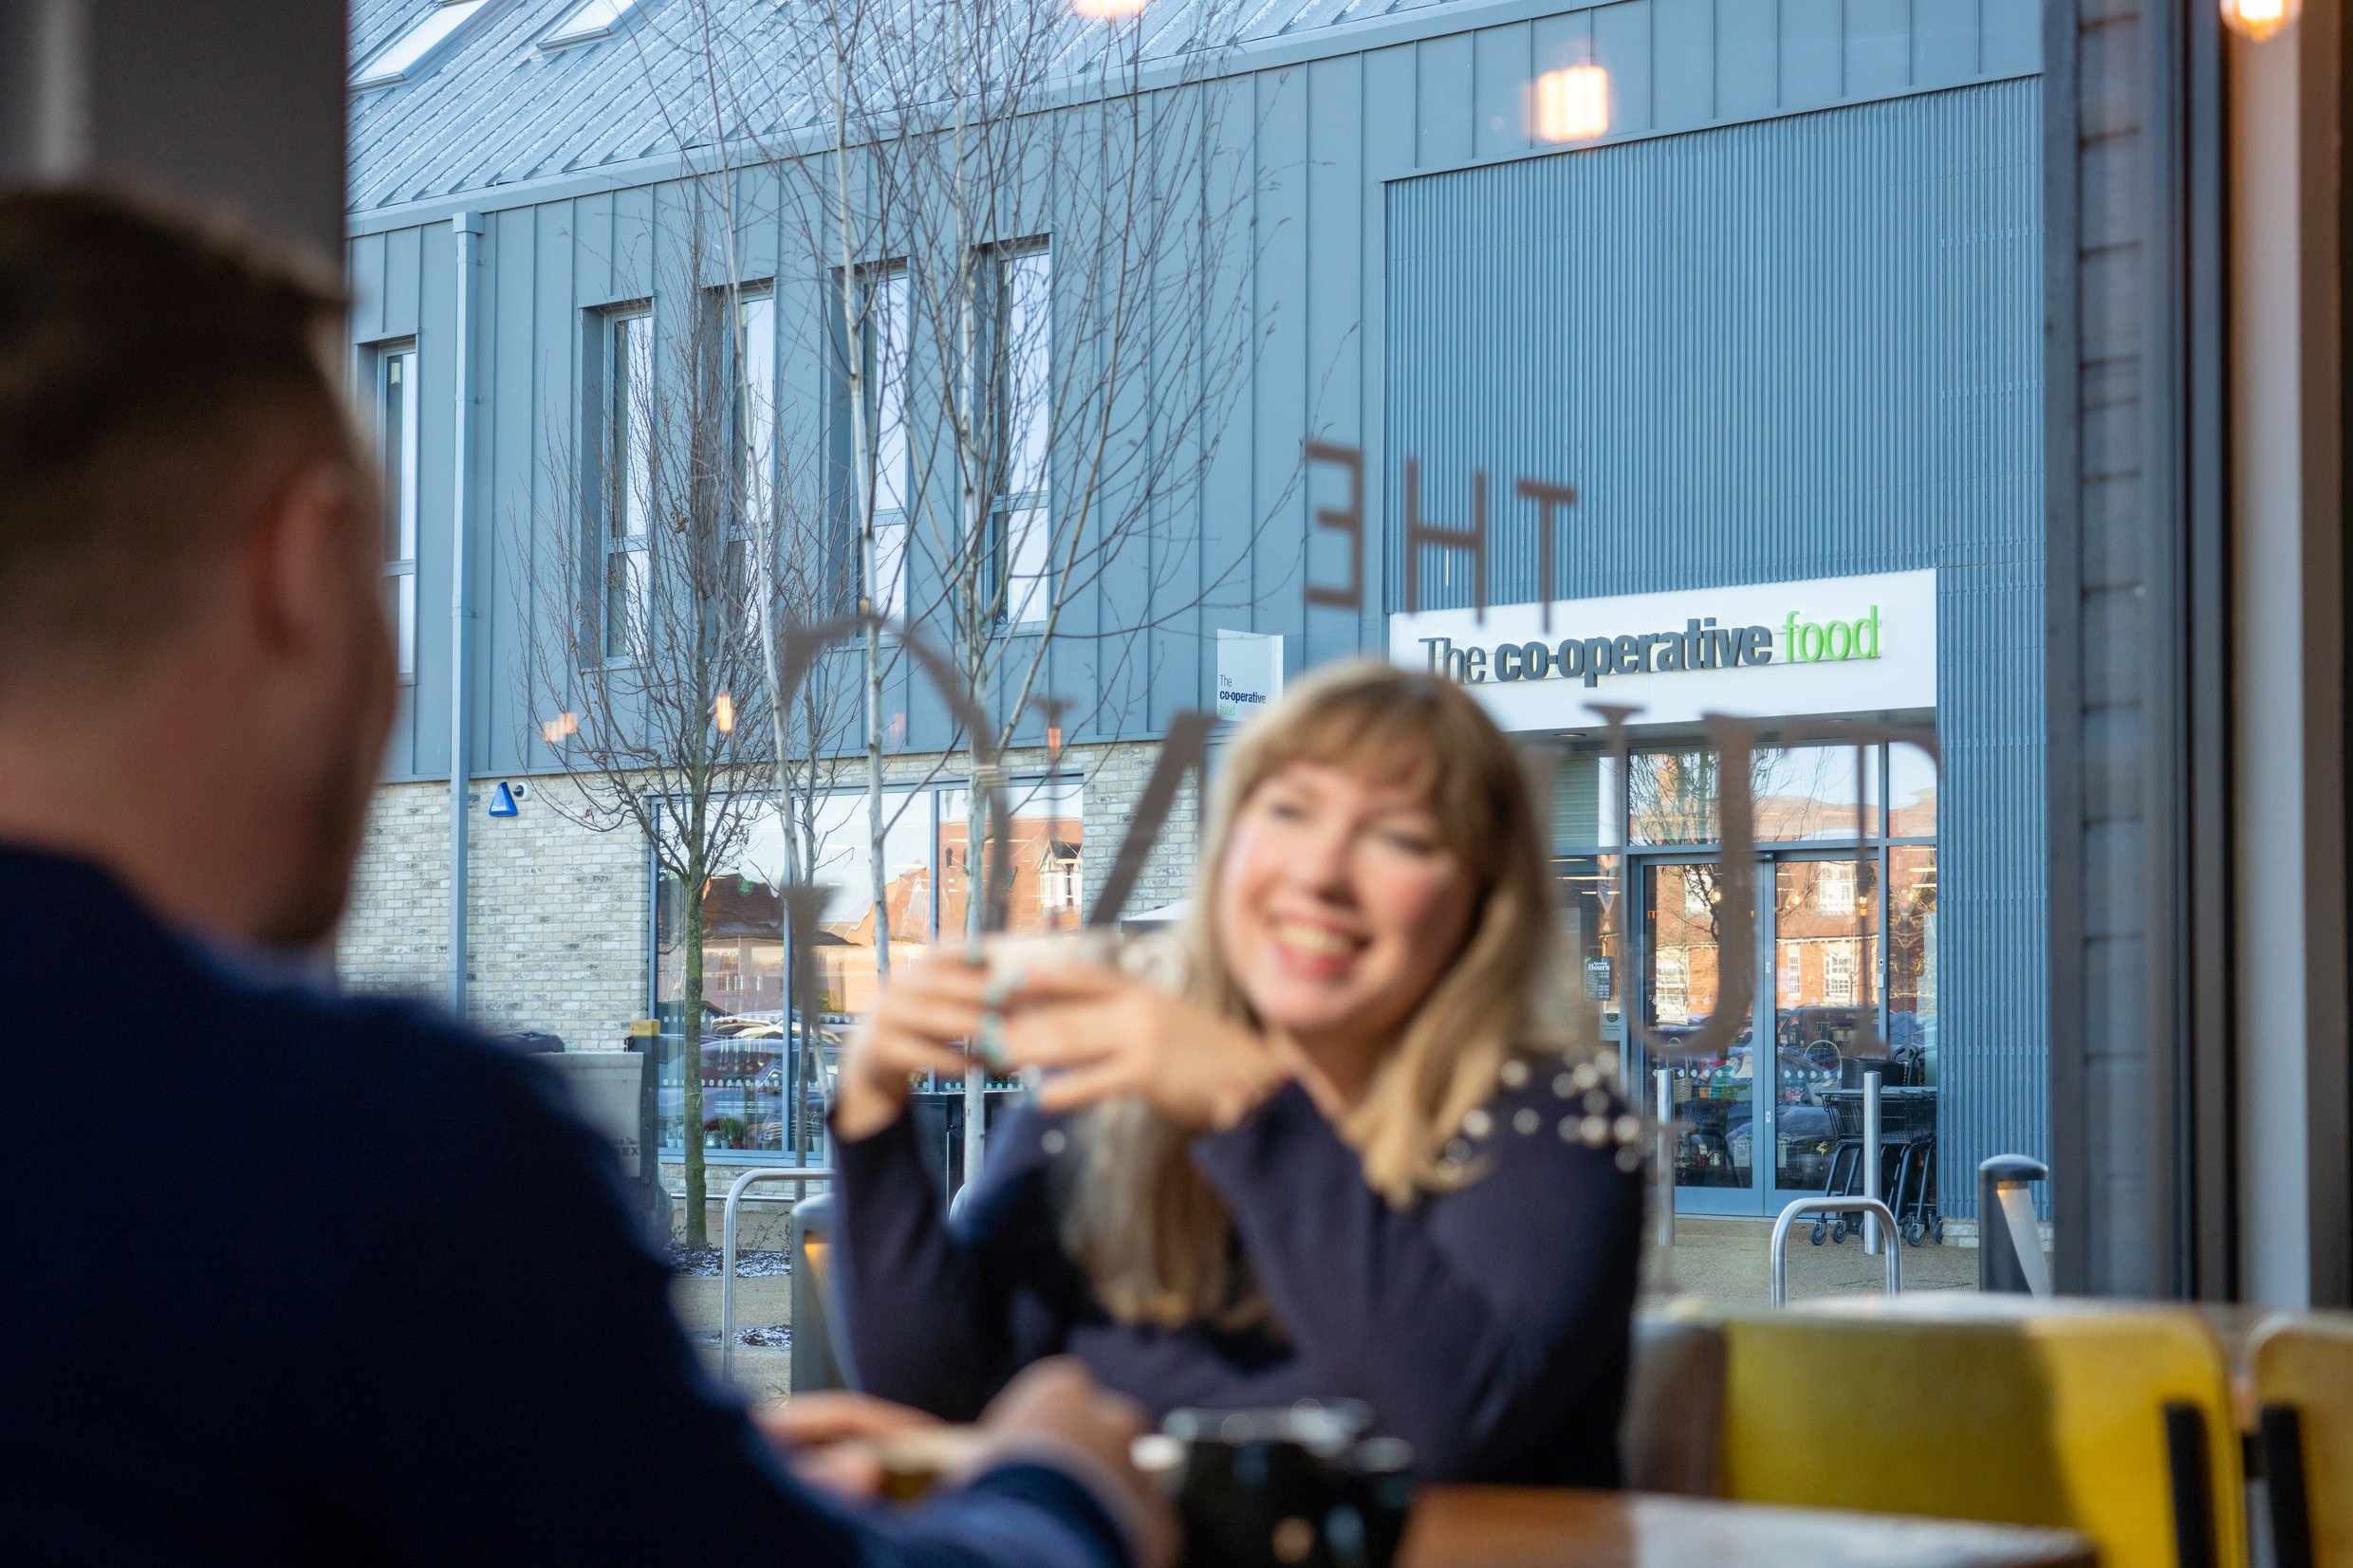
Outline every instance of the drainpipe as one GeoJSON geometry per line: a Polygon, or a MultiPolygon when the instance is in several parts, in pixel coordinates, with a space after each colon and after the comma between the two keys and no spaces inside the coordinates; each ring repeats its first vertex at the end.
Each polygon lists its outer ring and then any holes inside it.
{"type": "Polygon", "coordinates": [[[456,257],[453,372],[454,385],[454,502],[452,517],[452,618],[450,711],[450,796],[449,1005],[454,1017],[465,1018],[468,975],[469,679],[470,584],[470,507],[475,385],[474,371],[475,281],[483,224],[478,212],[462,212],[452,220],[456,257]]]}

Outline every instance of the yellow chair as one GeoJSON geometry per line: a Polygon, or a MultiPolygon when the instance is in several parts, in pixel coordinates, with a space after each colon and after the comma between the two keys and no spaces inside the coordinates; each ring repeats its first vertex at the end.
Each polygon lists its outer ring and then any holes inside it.
{"type": "Polygon", "coordinates": [[[1939,1293],[1936,1296],[1854,1299],[1802,1311],[1728,1319],[1721,1485],[1725,1496],[1750,1502],[1838,1507],[2071,1528],[2092,1539],[2104,1568],[2245,1568],[2241,1455],[2225,1354],[2210,1329],[2183,1313],[2084,1302],[1939,1293]]]}
{"type": "Polygon", "coordinates": [[[2250,1342],[2248,1356],[2268,1486],[2277,1568],[2353,1568],[2353,1316],[2285,1314],[2267,1319],[2250,1342]]]}

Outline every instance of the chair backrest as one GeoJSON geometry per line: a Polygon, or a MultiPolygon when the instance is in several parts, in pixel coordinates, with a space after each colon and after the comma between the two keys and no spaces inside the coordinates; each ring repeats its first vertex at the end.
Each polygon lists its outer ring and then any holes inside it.
{"type": "Polygon", "coordinates": [[[1726,1354],[1722,1331],[1716,1323],[1671,1312],[1647,1311],[1636,1315],[1625,1415],[1620,1440],[1624,1485],[1636,1490],[1707,1497],[1716,1494],[1726,1354]]]}
{"type": "Polygon", "coordinates": [[[2240,1453],[2225,1354],[2210,1330],[2185,1313],[1941,1293],[1939,1298],[1866,1299],[1830,1310],[1728,1318],[1722,1492],[1732,1499],[2066,1527],[2089,1535],[2105,1568],[2242,1568],[2246,1559],[2240,1453]]]}
{"type": "Polygon", "coordinates": [[[2266,1320],[2250,1342],[2248,1355],[2269,1487],[2276,1559],[2282,1568],[2353,1568],[2353,1316],[2284,1314],[2266,1320]]]}

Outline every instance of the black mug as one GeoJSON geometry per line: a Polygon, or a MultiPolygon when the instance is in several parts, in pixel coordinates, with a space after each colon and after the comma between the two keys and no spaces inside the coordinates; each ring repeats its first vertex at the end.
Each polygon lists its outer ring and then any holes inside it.
{"type": "Polygon", "coordinates": [[[1305,1402],[1286,1409],[1245,1411],[1180,1410],[1168,1415],[1162,1430],[1185,1449],[1176,1502],[1186,1538],[1182,1562],[1192,1568],[1389,1568],[1401,1540],[1412,1500],[1411,1449],[1400,1440],[1370,1436],[1371,1412],[1361,1404],[1305,1402]]]}

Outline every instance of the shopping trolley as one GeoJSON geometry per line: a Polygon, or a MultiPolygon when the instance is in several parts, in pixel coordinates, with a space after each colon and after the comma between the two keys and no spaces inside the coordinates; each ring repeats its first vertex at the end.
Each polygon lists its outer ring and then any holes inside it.
{"type": "MultiPolygon", "coordinates": [[[[1898,1085],[1880,1090],[1881,1114],[1881,1191],[1887,1195],[1904,1242],[1916,1247],[1931,1237],[1941,1245],[1944,1227],[1934,1185],[1937,1092],[1934,1086],[1898,1085]]],[[[1836,1119],[1836,1139],[1824,1190],[1825,1196],[1855,1196],[1863,1190],[1865,1138],[1863,1089],[1820,1089],[1816,1097],[1836,1119]]],[[[1842,1242],[1860,1223],[1838,1216],[1815,1220],[1810,1234],[1814,1245],[1842,1242]]]]}

